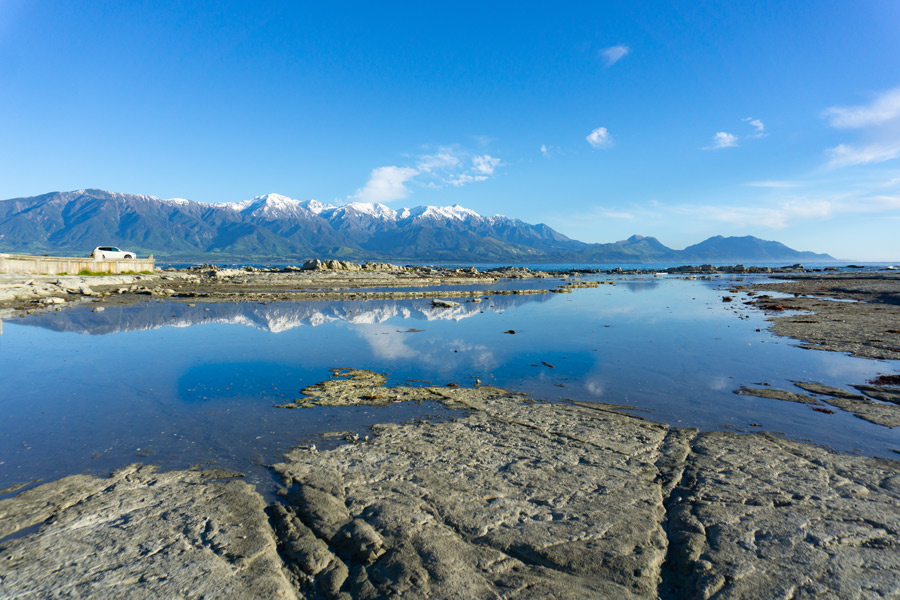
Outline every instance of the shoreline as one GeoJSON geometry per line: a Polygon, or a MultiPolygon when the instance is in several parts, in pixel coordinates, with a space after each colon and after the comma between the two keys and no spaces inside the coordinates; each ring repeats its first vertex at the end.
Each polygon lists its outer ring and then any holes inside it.
{"type": "MultiPolygon", "coordinates": [[[[89,302],[99,306],[132,304],[156,297],[190,301],[223,302],[244,301],[249,302],[362,299],[468,297],[478,295],[481,291],[440,290],[448,286],[471,285],[490,286],[502,280],[548,279],[554,276],[544,272],[514,267],[480,273],[473,269],[440,269],[400,267],[387,264],[366,265],[367,269],[355,263],[331,261],[318,268],[305,270],[298,267],[274,269],[224,269],[207,265],[189,269],[160,271],[150,274],[123,275],[75,276],[0,275],[0,317],[17,316],[47,309],[58,310],[70,305],[89,302]],[[389,288],[420,288],[413,291],[393,290],[389,288]]],[[[516,290],[491,290],[484,293],[507,294],[539,293],[532,289],[516,290]]]]}
{"type": "Polygon", "coordinates": [[[253,302],[435,298],[450,297],[465,298],[479,295],[526,294],[566,291],[571,285],[539,292],[529,289],[441,290],[451,286],[490,286],[500,282],[553,279],[572,282],[587,274],[626,275],[667,275],[694,278],[714,277],[726,274],[765,275],[822,271],[805,269],[800,264],[780,268],[706,265],[670,267],[662,271],[652,269],[571,269],[563,271],[545,271],[513,266],[493,268],[479,272],[475,267],[452,268],[417,266],[399,266],[386,263],[359,264],[346,261],[320,261],[313,259],[302,267],[242,268],[221,268],[214,265],[204,265],[182,269],[158,269],[154,273],[121,275],[16,275],[0,274],[0,318],[8,318],[45,310],[60,310],[70,305],[91,302],[99,306],[133,304],[155,297],[214,302],[253,302]],[[412,291],[387,290],[365,291],[370,288],[423,288],[412,291]]]}
{"type": "Polygon", "coordinates": [[[756,283],[739,287],[738,290],[748,290],[754,294],[750,301],[752,305],[766,313],[774,334],[802,341],[800,347],[816,350],[846,352],[854,356],[873,359],[900,360],[900,273],[890,272],[848,273],[799,274],[788,277],[780,276],[772,277],[787,280],[775,283],[756,283]],[[766,292],[774,292],[791,296],[772,298],[767,296],[766,292]]]}
{"type": "MultiPolygon", "coordinates": [[[[643,420],[601,403],[542,401],[494,387],[387,387],[382,374],[350,369],[304,391],[307,396],[290,408],[429,400],[466,413],[449,421],[378,425],[371,440],[358,439],[323,452],[310,445],[297,447],[271,468],[281,481],[280,500],[268,504],[235,473],[217,469],[158,472],[155,467],[136,465],[121,468],[108,479],[76,475],[26,489],[0,503],[0,584],[12,593],[65,593],[95,597],[118,594],[127,584],[129,597],[162,597],[190,591],[215,596],[370,598],[403,593],[418,597],[554,597],[691,598],[721,594],[735,599],[830,593],[839,597],[892,597],[900,587],[900,461],[853,456],[765,433],[697,432],[643,420]],[[72,562],[71,556],[92,556],[91,563],[72,562]]],[[[775,283],[737,282],[731,293],[746,295],[746,305],[766,313],[772,332],[798,340],[801,347],[892,360],[900,357],[900,341],[886,324],[900,323],[900,273],[797,273],[775,283]]],[[[892,418],[900,412],[900,404],[871,395],[898,390],[892,382],[853,394],[811,382],[796,382],[805,394],[767,388],[739,392],[871,416],[873,404],[892,418]]],[[[245,301],[288,292],[275,289],[298,281],[294,273],[263,275],[241,271],[189,282],[178,292],[246,294],[245,301]]],[[[322,294],[392,293],[360,291],[367,280],[385,288],[383,276],[330,273],[316,276],[322,294]],[[351,291],[323,291],[337,282],[360,286],[351,291]]],[[[430,280],[434,286],[485,281],[483,274],[453,272],[430,280]]],[[[95,298],[127,304],[153,294],[128,292],[95,298]]]]}

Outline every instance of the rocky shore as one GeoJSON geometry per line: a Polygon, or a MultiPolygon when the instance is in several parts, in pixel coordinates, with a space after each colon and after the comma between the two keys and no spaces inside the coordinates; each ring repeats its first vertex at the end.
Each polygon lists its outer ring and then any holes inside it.
{"type": "Polygon", "coordinates": [[[751,296],[746,302],[768,313],[772,331],[776,334],[801,340],[801,347],[812,349],[843,352],[866,358],[900,360],[900,272],[892,271],[869,272],[800,274],[773,277],[788,279],[777,283],[753,284],[739,288],[751,296]]]}
{"type": "Polygon", "coordinates": [[[213,302],[260,302],[316,300],[353,300],[478,297],[487,293],[494,295],[548,293],[546,289],[507,289],[477,290],[441,289],[450,286],[489,286],[503,280],[547,279],[553,277],[568,278],[567,274],[552,274],[520,267],[505,267],[480,272],[473,267],[461,268],[404,267],[382,263],[357,264],[349,262],[311,260],[301,267],[269,268],[224,268],[208,265],[185,269],[170,269],[144,274],[116,275],[0,275],[0,318],[87,302],[103,305],[137,303],[154,297],[213,302]]]}
{"type": "MultiPolygon", "coordinates": [[[[774,283],[757,283],[734,287],[730,293],[745,294],[744,304],[763,310],[771,324],[770,328],[775,334],[796,339],[801,348],[840,352],[871,359],[900,360],[900,273],[882,272],[795,274],[785,281],[774,283]]],[[[847,382],[856,392],[811,381],[793,381],[797,390],[787,390],[771,387],[740,387],[733,393],[807,404],[814,410],[832,415],[835,409],[848,412],[863,420],[890,428],[900,426],[900,376],[888,375],[875,382],[847,382]]]]}
{"type": "Polygon", "coordinates": [[[514,266],[494,268],[480,271],[474,267],[448,268],[380,263],[355,263],[347,261],[311,259],[301,266],[261,268],[250,267],[234,268],[205,265],[183,269],[159,269],[152,273],[109,275],[95,274],[73,275],[16,275],[0,274],[0,318],[7,318],[40,310],[60,310],[66,306],[88,302],[105,305],[138,303],[154,297],[183,299],[210,302],[264,302],[318,300],[356,300],[442,298],[472,298],[489,293],[493,295],[520,294],[567,293],[578,287],[597,287],[598,283],[575,281],[583,274],[635,275],[664,274],[692,277],[707,277],[729,273],[746,274],[803,273],[809,271],[799,264],[781,268],[707,265],[673,267],[660,272],[654,269],[574,269],[550,272],[514,266]],[[500,281],[551,279],[568,280],[564,285],[548,289],[535,288],[478,290],[442,289],[451,286],[489,286],[500,281]]]}
{"type": "Polygon", "coordinates": [[[281,481],[280,501],[268,505],[233,473],[217,470],[158,472],[153,467],[129,466],[104,479],[77,475],[36,487],[0,502],[0,593],[6,597],[113,597],[458,598],[802,598],[892,598],[900,592],[900,466],[899,462],[844,455],[771,436],[682,430],[620,414],[611,406],[592,403],[547,403],[492,387],[390,387],[379,373],[342,369],[330,380],[307,389],[309,404],[360,404],[435,399],[466,413],[455,420],[377,426],[372,437],[320,452],[313,445],[297,448],[272,468],[281,481]]]}

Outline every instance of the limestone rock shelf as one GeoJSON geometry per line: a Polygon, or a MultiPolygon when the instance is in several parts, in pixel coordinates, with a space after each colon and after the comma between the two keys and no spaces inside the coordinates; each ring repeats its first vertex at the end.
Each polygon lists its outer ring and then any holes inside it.
{"type": "Polygon", "coordinates": [[[456,420],[377,426],[371,440],[347,444],[328,451],[299,446],[272,468],[282,481],[281,500],[268,506],[253,489],[222,470],[157,472],[151,467],[127,466],[105,479],[77,475],[29,489],[0,503],[0,593],[9,597],[155,598],[159,597],[414,598],[644,598],[895,597],[900,589],[900,469],[897,462],[845,455],[771,436],[680,430],[621,414],[609,405],[545,403],[495,388],[386,387],[379,373],[345,370],[307,392],[315,403],[344,404],[435,398],[466,413],[456,420]]]}

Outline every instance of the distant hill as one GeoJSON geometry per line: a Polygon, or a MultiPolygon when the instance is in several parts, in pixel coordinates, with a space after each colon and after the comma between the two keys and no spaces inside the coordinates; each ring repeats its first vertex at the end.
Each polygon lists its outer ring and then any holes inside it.
{"type": "Polygon", "coordinates": [[[431,262],[565,262],[594,263],[830,261],[829,255],[795,251],[779,243],[747,236],[726,238],[717,236],[679,251],[667,247],[654,238],[635,235],[623,241],[604,244],[589,244],[571,239],[542,224],[534,225],[500,215],[486,217],[458,205],[448,207],[424,206],[395,210],[380,204],[352,203],[338,207],[313,200],[301,201],[272,193],[237,203],[206,204],[183,199],[166,199],[88,189],[0,201],[0,251],[39,254],[87,255],[97,245],[115,245],[163,260],[220,262],[238,260],[297,262],[313,257],[364,260],[391,260],[431,262]]]}
{"type": "Polygon", "coordinates": [[[752,257],[756,260],[770,262],[788,260],[822,261],[833,260],[830,256],[811,252],[800,252],[792,249],[779,242],[763,240],[752,236],[732,237],[714,236],[704,241],[686,248],[681,253],[682,259],[688,261],[705,260],[711,262],[728,262],[741,260],[745,257],[752,257]]]}
{"type": "Polygon", "coordinates": [[[579,250],[572,255],[572,261],[591,263],[638,263],[671,262],[678,261],[679,251],[667,247],[653,237],[647,237],[639,235],[633,235],[625,240],[602,244],[592,244],[585,248],[579,250]]]}

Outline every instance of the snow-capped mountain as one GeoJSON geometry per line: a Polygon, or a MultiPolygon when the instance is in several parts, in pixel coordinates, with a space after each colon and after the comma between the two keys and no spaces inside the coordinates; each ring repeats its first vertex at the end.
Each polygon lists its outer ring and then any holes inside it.
{"type": "MultiPolygon", "coordinates": [[[[382,204],[352,203],[339,206],[312,200],[302,201],[272,193],[233,203],[204,204],[181,198],[167,199],[89,189],[0,201],[0,251],[86,255],[97,245],[115,245],[163,260],[210,261],[260,260],[301,262],[309,258],[435,262],[673,262],[685,251],[671,250],[654,239],[637,236],[611,244],[587,244],[570,239],[543,224],[534,225],[500,215],[487,217],[460,206],[425,206],[395,209],[382,204]]],[[[829,260],[828,256],[796,252],[778,243],[746,238],[716,238],[690,248],[690,261],[702,261],[705,251],[720,260],[730,260],[729,247],[749,252],[765,250],[765,260],[829,260]]],[[[746,261],[755,256],[741,256],[746,261]]]]}
{"type": "Polygon", "coordinates": [[[296,218],[307,219],[316,215],[327,206],[314,200],[303,202],[278,194],[265,194],[248,200],[232,203],[218,203],[210,205],[220,208],[237,212],[248,216],[273,220],[296,218]]]}
{"type": "MultiPolygon", "coordinates": [[[[308,218],[312,215],[318,215],[329,220],[351,216],[360,217],[369,217],[377,221],[392,222],[414,219],[423,222],[459,221],[464,222],[471,220],[486,221],[507,219],[501,215],[485,218],[475,211],[458,205],[448,206],[421,206],[395,210],[383,204],[373,203],[352,202],[342,205],[334,205],[312,200],[302,201],[278,194],[270,193],[239,202],[229,203],[217,203],[210,206],[232,210],[246,215],[276,219],[296,217],[308,218]]],[[[162,202],[190,202],[182,199],[160,200],[162,202]]]]}

